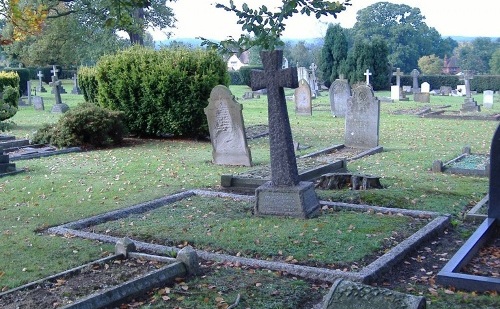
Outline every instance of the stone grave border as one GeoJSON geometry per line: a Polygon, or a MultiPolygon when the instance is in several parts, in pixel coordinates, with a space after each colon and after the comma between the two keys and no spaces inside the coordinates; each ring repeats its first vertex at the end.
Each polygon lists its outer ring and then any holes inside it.
{"type": "Polygon", "coordinates": [[[150,271],[141,276],[111,287],[106,288],[98,292],[80,298],[70,304],[60,307],[60,309],[66,309],[103,308],[115,304],[124,300],[129,297],[139,295],[168,282],[173,282],[175,278],[187,276],[192,273],[190,268],[189,261],[184,261],[185,256],[179,259],[136,252],[126,252],[122,253],[116,253],[111,256],[93,261],[85,264],[59,273],[0,293],[0,297],[19,291],[32,289],[45,282],[73,276],[79,274],[83,269],[92,267],[92,265],[109,262],[117,259],[138,258],[166,263],[166,265],[158,269],[150,271]]]}
{"type": "Polygon", "coordinates": [[[460,155],[450,160],[443,164],[441,160],[436,160],[433,162],[432,171],[435,172],[440,172],[460,175],[482,177],[489,177],[489,164],[485,166],[485,169],[473,169],[457,168],[451,167],[451,163],[452,164],[470,155],[488,156],[484,154],[472,154],[469,147],[464,147],[460,155]]]}
{"type": "Polygon", "coordinates": [[[487,218],[487,215],[478,213],[480,209],[484,207],[488,207],[489,198],[489,194],[485,194],[487,195],[480,201],[471,209],[466,213],[464,219],[467,221],[482,221],[487,218]]]}
{"type": "MultiPolygon", "coordinates": [[[[364,212],[370,212],[376,214],[400,214],[420,218],[424,217],[433,218],[433,220],[373,262],[357,272],[344,271],[291,264],[240,257],[198,250],[194,250],[198,257],[207,260],[239,263],[252,267],[258,267],[278,271],[282,271],[305,278],[330,282],[334,282],[338,277],[363,283],[369,283],[398,263],[409,253],[425,241],[433,237],[447,227],[450,221],[450,215],[443,215],[435,212],[390,208],[375,206],[320,201],[321,207],[327,207],[336,210],[344,210],[364,212]]],[[[133,214],[146,212],[195,195],[216,198],[230,198],[243,201],[255,201],[255,196],[241,195],[215,191],[195,190],[188,190],[122,209],[68,223],[47,229],[47,233],[61,235],[72,235],[79,237],[111,243],[116,243],[120,238],[106,235],[79,230],[111,220],[117,220],[133,214]]],[[[138,250],[160,254],[169,251],[179,251],[178,248],[132,240],[138,250]]]]}
{"type": "Polygon", "coordinates": [[[468,115],[452,114],[454,115],[447,114],[443,114],[446,112],[443,110],[439,110],[437,111],[430,111],[430,112],[419,115],[419,117],[424,118],[444,119],[461,120],[479,120],[496,121],[500,121],[500,114],[492,115],[483,115],[485,116],[477,115],[468,115]]]}
{"type": "MultiPolygon", "coordinates": [[[[354,157],[344,160],[339,160],[310,169],[299,173],[299,177],[300,181],[311,181],[320,177],[326,173],[347,171],[347,162],[359,159],[366,156],[378,153],[383,151],[383,147],[379,146],[363,152],[354,157]]],[[[246,190],[252,190],[265,183],[271,179],[265,178],[258,178],[240,177],[237,175],[224,174],[226,175],[221,175],[221,186],[227,189],[246,190]]],[[[300,159],[313,157],[328,153],[332,151],[341,149],[347,147],[343,144],[339,144],[305,155],[298,157],[300,159]]]]}
{"type": "Polygon", "coordinates": [[[80,152],[82,151],[81,147],[68,147],[70,148],[65,148],[57,150],[51,151],[41,152],[31,153],[23,155],[15,156],[10,157],[10,161],[16,161],[33,159],[52,156],[57,155],[71,153],[80,152]]]}

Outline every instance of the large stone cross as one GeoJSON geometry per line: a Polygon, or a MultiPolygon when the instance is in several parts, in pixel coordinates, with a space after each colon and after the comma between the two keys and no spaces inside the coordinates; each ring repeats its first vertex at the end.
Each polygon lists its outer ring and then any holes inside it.
{"type": "Polygon", "coordinates": [[[271,177],[271,182],[273,186],[294,186],[299,183],[298,172],[290,124],[287,109],[284,91],[283,87],[292,88],[298,88],[297,68],[293,67],[285,69],[282,69],[283,50],[275,50],[270,52],[265,51],[261,53],[264,70],[251,70],[251,83],[253,92],[267,87],[270,149],[271,177]]]}
{"type": "Polygon", "coordinates": [[[53,76],[57,76],[57,74],[59,71],[55,65],[53,65],[53,69],[49,72],[53,73],[53,76]]]}
{"type": "Polygon", "coordinates": [[[367,76],[366,77],[366,85],[370,85],[370,77],[372,74],[369,70],[368,68],[363,75],[367,76]]]}
{"type": "Polygon", "coordinates": [[[400,86],[400,78],[404,73],[399,69],[401,68],[397,68],[396,72],[393,72],[392,76],[396,76],[396,84],[399,88],[400,86]]]}
{"type": "Polygon", "coordinates": [[[460,80],[463,80],[465,85],[466,91],[466,96],[467,98],[471,98],[470,81],[472,78],[473,80],[473,75],[471,71],[469,70],[464,70],[463,75],[461,75],[460,80]]]}
{"type": "Polygon", "coordinates": [[[61,84],[61,81],[57,79],[57,76],[53,76],[55,75],[51,76],[52,82],[49,83],[50,86],[53,87],[53,91],[55,95],[55,98],[56,104],[61,104],[62,102],[60,93],[59,88],[61,84]]]}
{"type": "Polygon", "coordinates": [[[44,73],[43,75],[42,71],[38,71],[37,76],[39,79],[38,85],[36,89],[36,91],[41,92],[46,92],[45,88],[43,87],[43,83],[42,78],[44,77],[44,73]]]}

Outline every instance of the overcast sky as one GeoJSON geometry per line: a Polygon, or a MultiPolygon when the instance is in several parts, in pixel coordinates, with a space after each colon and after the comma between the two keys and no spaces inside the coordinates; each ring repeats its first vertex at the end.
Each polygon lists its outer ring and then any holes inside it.
{"type": "MultiPolygon", "coordinates": [[[[409,5],[420,9],[427,25],[434,28],[443,36],[500,37],[500,0],[413,0],[387,0],[386,2],[409,5]]],[[[171,38],[185,38],[204,37],[217,40],[224,39],[231,35],[237,37],[242,34],[241,25],[236,24],[237,17],[233,13],[215,8],[214,2],[228,4],[230,0],[178,0],[174,3],[166,2],[173,10],[178,21],[176,28],[171,30],[174,34],[171,38]]],[[[346,10],[337,15],[337,20],[332,16],[322,18],[318,20],[313,17],[296,15],[289,20],[282,38],[297,38],[302,39],[324,37],[328,23],[338,23],[345,28],[351,28],[356,20],[356,12],[370,5],[382,1],[370,0],[351,0],[352,6],[348,6],[346,10]]],[[[271,10],[281,4],[282,0],[233,0],[240,9],[242,3],[246,2],[250,8],[255,8],[264,3],[271,10]]],[[[156,40],[162,40],[166,38],[160,31],[151,32],[156,40]]]]}

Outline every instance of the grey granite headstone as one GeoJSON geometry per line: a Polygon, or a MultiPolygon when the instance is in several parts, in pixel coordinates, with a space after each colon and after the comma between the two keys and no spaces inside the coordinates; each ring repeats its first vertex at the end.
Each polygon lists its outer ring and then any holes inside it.
{"type": "Polygon", "coordinates": [[[296,114],[301,115],[312,115],[312,95],[310,86],[306,80],[303,79],[299,81],[299,87],[296,88],[294,92],[295,110],[296,114]]]}
{"type": "Polygon", "coordinates": [[[418,77],[420,74],[420,73],[417,69],[413,69],[410,75],[412,76],[413,84],[412,88],[412,92],[415,93],[420,92],[420,90],[418,84],[418,77]]]}
{"type": "Polygon", "coordinates": [[[222,85],[218,85],[212,89],[209,100],[209,104],[204,110],[207,117],[209,128],[211,141],[213,148],[212,153],[213,163],[223,165],[238,165],[251,166],[252,164],[250,149],[248,148],[242,112],[243,106],[236,101],[228,88],[222,85]]]}
{"type": "Polygon", "coordinates": [[[325,297],[322,309],[339,309],[343,308],[368,309],[426,309],[426,299],[421,296],[416,296],[378,287],[374,287],[357,282],[354,282],[343,279],[337,279],[332,285],[329,292],[325,297]]]}
{"type": "Polygon", "coordinates": [[[477,103],[471,95],[470,82],[471,79],[473,79],[473,75],[471,71],[469,70],[464,70],[463,75],[459,78],[464,81],[465,87],[465,91],[466,99],[465,97],[464,102],[462,105],[461,111],[464,112],[475,112],[480,111],[480,107],[477,104],[477,103]]]}
{"type": "Polygon", "coordinates": [[[329,89],[329,95],[332,115],[339,117],[345,117],[348,99],[351,97],[351,89],[349,84],[347,80],[343,79],[343,75],[340,78],[335,80],[331,85],[329,89]]]}
{"type": "Polygon", "coordinates": [[[58,80],[56,75],[51,76],[52,82],[48,84],[53,88],[53,92],[55,96],[55,104],[52,108],[51,112],[54,113],[65,113],[68,109],[69,111],[69,106],[64,103],[62,103],[60,92],[59,93],[61,81],[58,80]]]}
{"type": "Polygon", "coordinates": [[[379,142],[380,101],[375,97],[372,88],[366,85],[360,85],[352,90],[352,97],[348,100],[346,113],[345,130],[345,145],[349,147],[367,149],[377,147],[379,142]]]}
{"type": "Polygon", "coordinates": [[[489,199],[488,218],[500,219],[500,126],[498,126],[493,137],[490,152],[490,165],[489,188],[489,199]]]}
{"type": "Polygon", "coordinates": [[[293,67],[286,69],[282,69],[283,50],[275,50],[271,51],[262,51],[261,55],[264,71],[252,69],[251,76],[252,91],[264,88],[268,88],[268,109],[271,173],[271,181],[264,184],[256,189],[256,202],[254,211],[256,215],[261,216],[271,215],[307,218],[314,216],[318,213],[320,206],[312,182],[300,182],[299,179],[293,141],[284,92],[284,87],[293,88],[298,88],[297,69],[293,67]]]}
{"type": "Polygon", "coordinates": [[[34,109],[37,110],[44,110],[44,102],[42,97],[38,96],[33,96],[32,100],[34,109]]]}
{"type": "Polygon", "coordinates": [[[415,102],[426,103],[430,103],[430,93],[418,92],[416,93],[414,93],[414,100],[415,102]]]}
{"type": "Polygon", "coordinates": [[[490,109],[493,107],[494,97],[494,92],[491,90],[485,90],[483,93],[483,104],[484,108],[490,109]]]}
{"type": "Polygon", "coordinates": [[[447,96],[451,95],[452,88],[449,86],[441,86],[440,89],[440,94],[443,96],[447,96]]]}

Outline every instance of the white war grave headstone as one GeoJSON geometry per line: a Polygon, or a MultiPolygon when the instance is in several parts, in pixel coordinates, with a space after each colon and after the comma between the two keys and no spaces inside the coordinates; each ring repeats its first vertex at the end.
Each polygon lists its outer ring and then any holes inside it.
{"type": "Polygon", "coordinates": [[[359,85],[352,90],[352,97],[348,100],[346,113],[345,128],[345,140],[344,144],[349,147],[367,149],[378,147],[379,141],[380,102],[374,95],[374,93],[371,87],[367,85],[359,85]]]}
{"type": "Polygon", "coordinates": [[[430,84],[427,82],[423,82],[421,85],[420,92],[415,92],[414,95],[414,100],[415,102],[426,103],[430,103],[430,84]]]}
{"type": "Polygon", "coordinates": [[[423,82],[421,85],[421,92],[424,93],[430,93],[430,84],[427,82],[423,82]]]}
{"type": "Polygon", "coordinates": [[[320,205],[312,182],[300,181],[297,166],[291,129],[284,92],[284,88],[298,88],[297,68],[282,69],[283,50],[261,51],[261,59],[265,70],[251,70],[251,86],[254,91],[264,88],[268,88],[268,106],[269,130],[271,180],[255,189],[256,201],[254,212],[257,216],[281,216],[305,218],[316,216],[319,211],[320,205]]]}
{"type": "Polygon", "coordinates": [[[483,93],[483,104],[484,108],[490,109],[493,107],[494,97],[494,92],[491,90],[485,90],[483,93]]]}
{"type": "Polygon", "coordinates": [[[349,84],[342,74],[331,85],[329,89],[329,96],[332,115],[338,117],[345,117],[348,99],[351,97],[351,89],[349,84]]]}
{"type": "Polygon", "coordinates": [[[312,111],[311,88],[306,80],[302,79],[299,83],[299,87],[294,90],[295,110],[297,115],[308,115],[308,116],[312,115],[312,111]]]}
{"type": "Polygon", "coordinates": [[[471,71],[469,70],[464,70],[463,74],[461,75],[460,79],[464,81],[465,87],[466,99],[465,97],[464,102],[462,105],[461,111],[464,112],[476,112],[480,111],[480,107],[477,104],[477,103],[471,95],[470,80],[473,79],[473,75],[471,71]]]}
{"type": "Polygon", "coordinates": [[[207,118],[212,146],[212,153],[213,163],[221,165],[234,165],[251,166],[252,164],[250,149],[248,148],[242,112],[243,106],[236,101],[234,97],[228,88],[222,85],[218,85],[213,88],[211,92],[208,105],[204,110],[207,118]]]}

